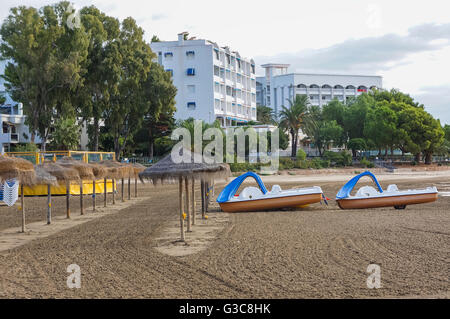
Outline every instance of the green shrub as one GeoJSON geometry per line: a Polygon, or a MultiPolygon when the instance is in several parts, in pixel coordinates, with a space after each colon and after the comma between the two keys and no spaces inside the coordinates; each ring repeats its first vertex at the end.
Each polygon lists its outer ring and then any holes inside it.
{"type": "Polygon", "coordinates": [[[301,160],[302,161],[306,159],[306,153],[303,149],[299,149],[297,152],[296,157],[297,160],[301,160]]]}
{"type": "Polygon", "coordinates": [[[345,151],[338,152],[326,151],[323,156],[324,159],[328,161],[332,164],[338,166],[350,166],[352,163],[352,157],[350,153],[345,151]]]}
{"type": "Polygon", "coordinates": [[[294,163],[294,167],[300,169],[305,169],[309,168],[309,162],[305,160],[298,160],[294,163]]]}
{"type": "Polygon", "coordinates": [[[369,168],[373,168],[375,165],[370,161],[365,158],[363,158],[362,160],[361,158],[360,164],[364,167],[369,168]]]}
{"type": "Polygon", "coordinates": [[[289,158],[280,158],[279,161],[279,168],[280,170],[287,169],[293,169],[295,166],[295,162],[293,161],[289,158]]]}
{"type": "Polygon", "coordinates": [[[255,172],[259,170],[261,167],[261,163],[250,163],[246,162],[244,163],[230,163],[230,170],[233,172],[246,172],[251,171],[255,172]]]}
{"type": "Polygon", "coordinates": [[[309,167],[312,168],[316,169],[327,168],[330,166],[330,161],[328,160],[323,160],[319,158],[314,158],[313,160],[309,161],[309,167]]]}

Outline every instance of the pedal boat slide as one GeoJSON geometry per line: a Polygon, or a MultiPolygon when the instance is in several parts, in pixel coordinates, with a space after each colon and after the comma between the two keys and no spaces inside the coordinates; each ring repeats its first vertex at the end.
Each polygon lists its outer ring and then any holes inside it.
{"type": "Polygon", "coordinates": [[[407,205],[427,203],[436,201],[438,197],[438,191],[436,187],[428,187],[424,189],[404,190],[398,190],[397,185],[389,185],[387,190],[383,191],[375,176],[371,172],[367,171],[354,177],[346,184],[341,188],[336,197],[336,201],[341,209],[357,209],[368,208],[393,207],[396,209],[405,209],[407,205]],[[350,195],[357,182],[364,176],[370,177],[376,185],[379,191],[370,186],[364,186],[360,188],[354,196],[350,195]]]}
{"type": "Polygon", "coordinates": [[[271,191],[268,191],[261,179],[258,175],[252,172],[248,172],[235,179],[225,187],[218,197],[217,201],[224,212],[239,212],[262,211],[273,210],[285,208],[292,208],[301,207],[306,205],[320,202],[323,197],[323,193],[321,188],[317,186],[305,188],[295,188],[283,191],[279,185],[274,185],[271,191]],[[254,178],[259,187],[245,187],[238,196],[236,193],[243,182],[248,176],[254,178]]]}

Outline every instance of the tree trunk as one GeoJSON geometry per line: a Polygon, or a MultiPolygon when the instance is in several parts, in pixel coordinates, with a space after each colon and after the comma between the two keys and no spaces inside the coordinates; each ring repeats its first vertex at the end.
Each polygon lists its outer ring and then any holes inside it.
{"type": "Polygon", "coordinates": [[[297,135],[293,132],[295,131],[291,131],[292,141],[291,157],[293,158],[296,157],[297,143],[297,135]]]}
{"type": "Polygon", "coordinates": [[[421,153],[420,152],[416,154],[415,157],[415,161],[418,163],[422,162],[421,161],[421,153]]]}
{"type": "Polygon", "coordinates": [[[430,152],[426,152],[425,157],[425,164],[428,165],[432,164],[432,153],[430,152]]]}
{"type": "Polygon", "coordinates": [[[99,119],[96,117],[94,117],[94,128],[93,145],[93,149],[94,151],[98,151],[99,147],[99,119]]]}
{"type": "Polygon", "coordinates": [[[148,149],[149,157],[152,161],[153,160],[154,152],[154,140],[151,127],[150,129],[149,127],[149,147],[148,149]]]}

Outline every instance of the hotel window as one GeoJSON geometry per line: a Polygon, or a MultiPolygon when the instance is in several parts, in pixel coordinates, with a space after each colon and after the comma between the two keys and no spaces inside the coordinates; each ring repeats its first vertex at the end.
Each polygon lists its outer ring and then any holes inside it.
{"type": "Polygon", "coordinates": [[[187,71],[187,76],[195,76],[195,68],[188,68],[187,71]]]}
{"type": "Polygon", "coordinates": [[[173,53],[171,52],[165,52],[164,54],[164,58],[169,60],[173,58],[173,53]]]}
{"type": "Polygon", "coordinates": [[[161,66],[162,62],[162,52],[158,52],[158,64],[160,64],[161,66]]]}
{"type": "Polygon", "coordinates": [[[187,108],[190,109],[195,109],[196,107],[196,103],[194,102],[188,102],[187,104],[187,108]]]}
{"type": "Polygon", "coordinates": [[[220,93],[220,84],[216,82],[215,81],[214,88],[214,89],[216,93],[220,93]]]}
{"type": "Polygon", "coordinates": [[[255,74],[255,65],[252,64],[251,67],[251,73],[254,74],[255,74]]]}
{"type": "Polygon", "coordinates": [[[186,56],[190,58],[196,57],[195,56],[195,51],[186,51],[186,56]]]}
{"type": "Polygon", "coordinates": [[[216,76],[220,76],[220,68],[218,66],[214,66],[214,75],[216,76]]]}
{"type": "Polygon", "coordinates": [[[219,60],[219,51],[216,49],[214,49],[215,55],[216,60],[219,60]]]}
{"type": "Polygon", "coordinates": [[[173,70],[171,69],[167,69],[166,72],[170,73],[171,76],[173,76],[173,70]]]}

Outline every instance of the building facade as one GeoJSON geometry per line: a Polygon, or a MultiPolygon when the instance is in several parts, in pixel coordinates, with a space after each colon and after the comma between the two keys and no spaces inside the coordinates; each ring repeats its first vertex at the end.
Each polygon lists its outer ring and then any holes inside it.
{"type": "Polygon", "coordinates": [[[345,103],[349,99],[357,96],[374,88],[382,88],[382,76],[352,75],[320,74],[288,73],[289,64],[266,64],[261,66],[265,69],[265,76],[257,78],[257,103],[260,105],[270,106],[277,115],[282,106],[289,106],[288,100],[293,101],[296,95],[307,95],[312,105],[322,106],[328,103],[335,98],[345,103]]]}
{"type": "MultiPolygon", "coordinates": [[[[11,150],[11,145],[16,145],[22,143],[27,143],[31,142],[31,134],[28,127],[25,123],[26,116],[23,115],[23,111],[22,102],[17,104],[9,104],[0,106],[0,121],[1,125],[0,138],[0,153],[2,154],[11,150]]],[[[39,144],[42,142],[40,138],[36,134],[35,139],[35,143],[39,144]]]]}
{"type": "Polygon", "coordinates": [[[177,87],[175,119],[195,118],[211,123],[217,119],[224,127],[239,123],[245,123],[249,121],[256,121],[256,85],[255,64],[253,60],[241,57],[239,53],[231,50],[227,47],[219,47],[216,43],[206,40],[198,40],[193,38],[185,40],[185,33],[180,33],[177,41],[164,41],[151,43],[152,50],[157,56],[158,62],[164,69],[172,74],[173,84],[177,87]]]}

